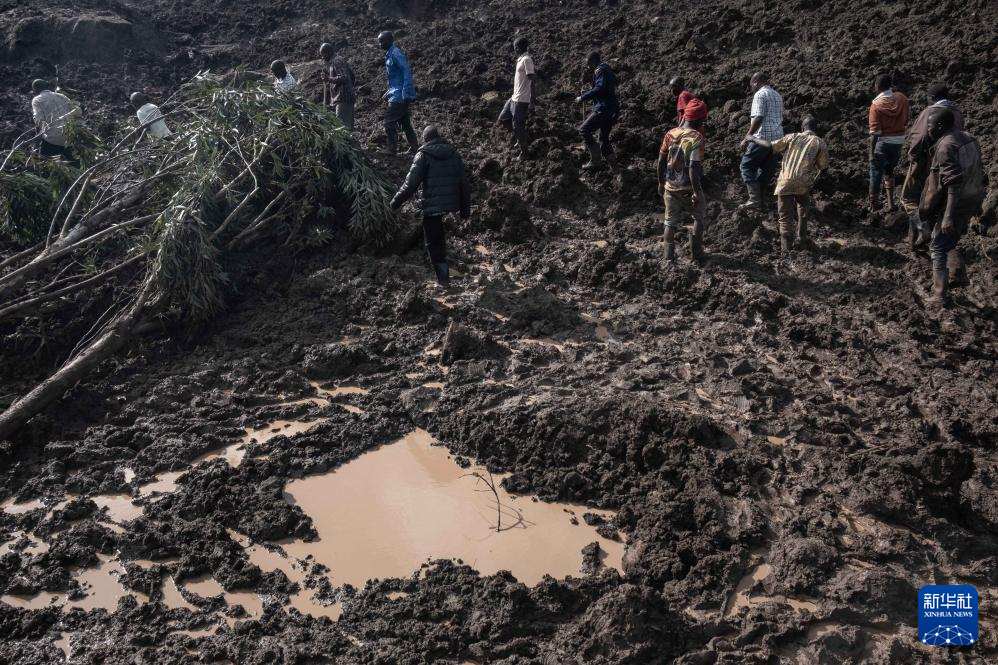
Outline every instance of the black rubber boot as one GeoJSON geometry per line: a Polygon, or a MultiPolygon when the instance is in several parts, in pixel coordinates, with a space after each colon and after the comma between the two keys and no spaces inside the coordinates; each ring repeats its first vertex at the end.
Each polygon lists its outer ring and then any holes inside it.
{"type": "Polygon", "coordinates": [[[941,270],[936,269],[933,273],[933,280],[932,291],[929,303],[941,306],[945,304],[948,296],[948,270],[944,268],[941,270]]]}
{"type": "Polygon", "coordinates": [[[668,263],[674,262],[676,257],[675,236],[675,229],[669,228],[667,227],[665,231],[664,256],[664,261],[668,263]]]}
{"type": "Polygon", "coordinates": [[[691,258],[698,263],[703,263],[706,258],[706,254],[703,247],[703,225],[698,221],[694,223],[692,232],[690,238],[690,248],[691,258]]]}
{"type": "Polygon", "coordinates": [[[947,271],[950,276],[948,287],[965,286],[968,282],[968,278],[965,264],[958,249],[952,249],[947,254],[947,271]]]}
{"type": "Polygon", "coordinates": [[[590,159],[582,168],[588,171],[595,171],[601,169],[603,166],[603,156],[596,142],[587,143],[586,146],[590,155],[590,159]]]}
{"type": "Polygon", "coordinates": [[[438,284],[446,288],[450,286],[449,275],[449,267],[447,262],[433,264],[438,284]]]}
{"type": "Polygon", "coordinates": [[[787,234],[785,235],[780,235],[781,255],[785,257],[789,256],[791,248],[793,243],[793,239],[791,235],[787,234]]]}
{"type": "Polygon", "coordinates": [[[751,183],[746,183],[747,199],[744,203],[739,206],[739,209],[746,210],[762,210],[762,194],[760,182],[753,182],[751,183]]]}

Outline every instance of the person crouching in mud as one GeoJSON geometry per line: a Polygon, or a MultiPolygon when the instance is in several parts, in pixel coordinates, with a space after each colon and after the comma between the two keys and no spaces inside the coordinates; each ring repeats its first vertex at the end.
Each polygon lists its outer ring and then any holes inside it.
{"type": "Polygon", "coordinates": [[[427,126],[423,132],[423,144],[417,152],[405,181],[391,202],[391,207],[397,211],[421,186],[424,240],[438,283],[445,288],[449,286],[449,270],[446,255],[444,217],[449,213],[459,212],[462,219],[470,218],[470,188],[463,162],[456,149],[443,139],[435,126],[427,126]]]}

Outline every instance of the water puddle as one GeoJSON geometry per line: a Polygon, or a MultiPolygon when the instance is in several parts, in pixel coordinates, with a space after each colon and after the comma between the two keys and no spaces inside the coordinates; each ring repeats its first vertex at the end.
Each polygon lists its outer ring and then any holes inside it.
{"type": "Polygon", "coordinates": [[[213,598],[221,595],[228,606],[240,605],[250,617],[258,617],[262,615],[263,609],[263,602],[260,596],[254,592],[244,591],[225,591],[221,585],[210,576],[203,576],[184,581],[184,588],[204,598],[213,598]]]}
{"type": "Polygon", "coordinates": [[[335,397],[351,395],[358,395],[365,396],[370,394],[370,391],[359,386],[337,386],[330,389],[321,387],[318,382],[311,381],[310,385],[314,387],[320,395],[325,395],[331,397],[335,397]]]}
{"type": "Polygon", "coordinates": [[[87,611],[100,608],[112,611],[116,609],[118,600],[128,594],[127,590],[119,584],[118,578],[124,572],[119,561],[98,553],[99,563],[97,567],[84,569],[75,569],[73,576],[88,595],[71,601],[65,594],[45,591],[29,596],[9,594],[0,597],[0,602],[22,609],[42,609],[54,604],[61,605],[67,609],[77,607],[87,611]]]}
{"type": "Polygon", "coordinates": [[[11,497],[0,503],[0,509],[9,514],[16,515],[23,514],[43,507],[42,499],[35,499],[20,503],[15,503],[15,497],[11,497]]]}
{"type": "Polygon", "coordinates": [[[583,547],[596,541],[607,554],[605,564],[620,569],[624,545],[602,538],[589,526],[571,524],[569,512],[578,507],[510,496],[495,482],[500,506],[493,491],[471,473],[488,473],[478,468],[462,469],[426,431],[418,430],[400,440],[365,454],[333,472],[290,482],[286,489],[287,499],[311,516],[321,540],[312,543],[297,541],[284,544],[285,551],[297,560],[311,556],[331,569],[332,582],[363,587],[368,579],[409,576],[429,559],[456,558],[486,574],[508,569],[525,584],[534,585],[546,574],[561,578],[580,574],[583,547]]]}
{"type": "Polygon", "coordinates": [[[92,497],[92,499],[99,509],[107,508],[107,514],[109,518],[118,523],[127,523],[141,516],[143,512],[143,507],[133,503],[131,495],[119,494],[117,495],[105,495],[92,497]]]}
{"type": "Polygon", "coordinates": [[[15,531],[12,535],[11,540],[0,546],[0,557],[9,552],[19,551],[13,547],[25,535],[29,542],[23,551],[21,549],[22,554],[30,556],[42,554],[48,552],[49,548],[48,544],[33,534],[31,533],[25,534],[15,531]]]}
{"type": "Polygon", "coordinates": [[[741,610],[749,607],[772,603],[787,605],[795,609],[813,613],[817,613],[818,605],[810,600],[798,599],[782,596],[753,595],[753,589],[772,573],[772,566],[767,563],[762,563],[753,567],[737,584],[733,595],[729,600],[724,615],[728,617],[738,614],[741,610]]]}
{"type": "Polygon", "coordinates": [[[163,583],[162,588],[163,598],[162,603],[172,609],[185,609],[196,612],[198,608],[184,599],[173,577],[168,577],[163,583]]]}
{"type": "Polygon", "coordinates": [[[60,635],[60,637],[54,641],[55,646],[63,652],[67,661],[71,656],[72,652],[70,642],[72,637],[72,633],[65,633],[60,635]]]}
{"type": "Polygon", "coordinates": [[[537,346],[544,346],[554,348],[560,352],[564,352],[566,347],[564,344],[548,339],[536,339],[525,338],[518,340],[521,344],[537,346]]]}
{"type": "Polygon", "coordinates": [[[187,472],[187,468],[182,470],[172,471],[164,473],[156,477],[156,479],[150,482],[139,486],[139,491],[141,496],[147,496],[160,493],[169,493],[175,491],[177,486],[177,480],[187,472]]]}

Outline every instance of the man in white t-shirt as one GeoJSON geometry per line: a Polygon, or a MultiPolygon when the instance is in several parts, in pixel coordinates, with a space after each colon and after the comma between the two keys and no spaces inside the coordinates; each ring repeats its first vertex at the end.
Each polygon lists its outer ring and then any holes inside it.
{"type": "Polygon", "coordinates": [[[533,84],[536,77],[534,65],[532,58],[528,52],[528,40],[523,37],[518,37],[513,44],[517,57],[514,81],[513,95],[506,103],[497,121],[512,132],[512,138],[511,145],[519,147],[520,159],[526,159],[528,155],[528,141],[526,123],[530,105],[533,100],[533,84]]]}
{"type": "Polygon", "coordinates": [[[38,143],[40,154],[47,157],[62,157],[71,162],[75,161],[67,147],[66,125],[70,117],[79,116],[80,112],[65,95],[54,91],[48,82],[42,79],[35,79],[32,84],[32,90],[35,95],[31,104],[34,123],[39,135],[38,143]]]}
{"type": "Polygon", "coordinates": [[[134,92],[130,97],[130,102],[136,111],[136,116],[148,135],[155,139],[164,139],[173,135],[169,129],[158,106],[148,101],[146,95],[140,92],[134,92]]]}

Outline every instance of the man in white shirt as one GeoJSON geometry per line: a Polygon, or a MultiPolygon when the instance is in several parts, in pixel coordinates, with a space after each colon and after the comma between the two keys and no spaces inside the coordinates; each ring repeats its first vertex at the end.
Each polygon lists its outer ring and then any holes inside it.
{"type": "Polygon", "coordinates": [[[517,57],[514,81],[514,88],[512,97],[507,101],[498,119],[496,124],[501,124],[512,132],[511,146],[519,146],[520,159],[526,159],[528,155],[528,141],[526,123],[530,105],[533,100],[533,83],[536,77],[534,65],[532,58],[528,52],[528,40],[523,37],[518,37],[513,44],[517,57]]]}
{"type": "Polygon", "coordinates": [[[148,135],[158,140],[173,136],[165,122],[163,115],[158,106],[148,101],[146,95],[140,92],[134,92],[130,97],[130,102],[136,111],[136,115],[140,124],[144,129],[148,135]]]}
{"type": "Polygon", "coordinates": [[[32,111],[34,123],[40,135],[39,148],[41,155],[50,157],[61,156],[73,161],[67,146],[67,139],[65,131],[67,122],[70,117],[79,115],[79,111],[65,95],[53,91],[48,81],[37,79],[32,82],[32,90],[35,95],[32,101],[32,111]]]}
{"type": "Polygon", "coordinates": [[[771,148],[767,148],[751,139],[759,139],[771,143],[783,137],[783,125],[784,105],[782,96],[770,85],[768,75],[764,72],[756,72],[750,79],[750,88],[753,93],[753,100],[751,110],[751,124],[740,146],[744,152],[740,166],[741,175],[746,187],[748,198],[740,207],[744,209],[762,209],[762,189],[771,187],[780,163],[780,157],[771,148]]]}
{"type": "Polygon", "coordinates": [[[294,90],[297,86],[297,81],[288,70],[285,63],[281,60],[276,60],[272,62],[271,69],[274,79],[274,86],[277,91],[281,93],[288,93],[294,90]]]}

